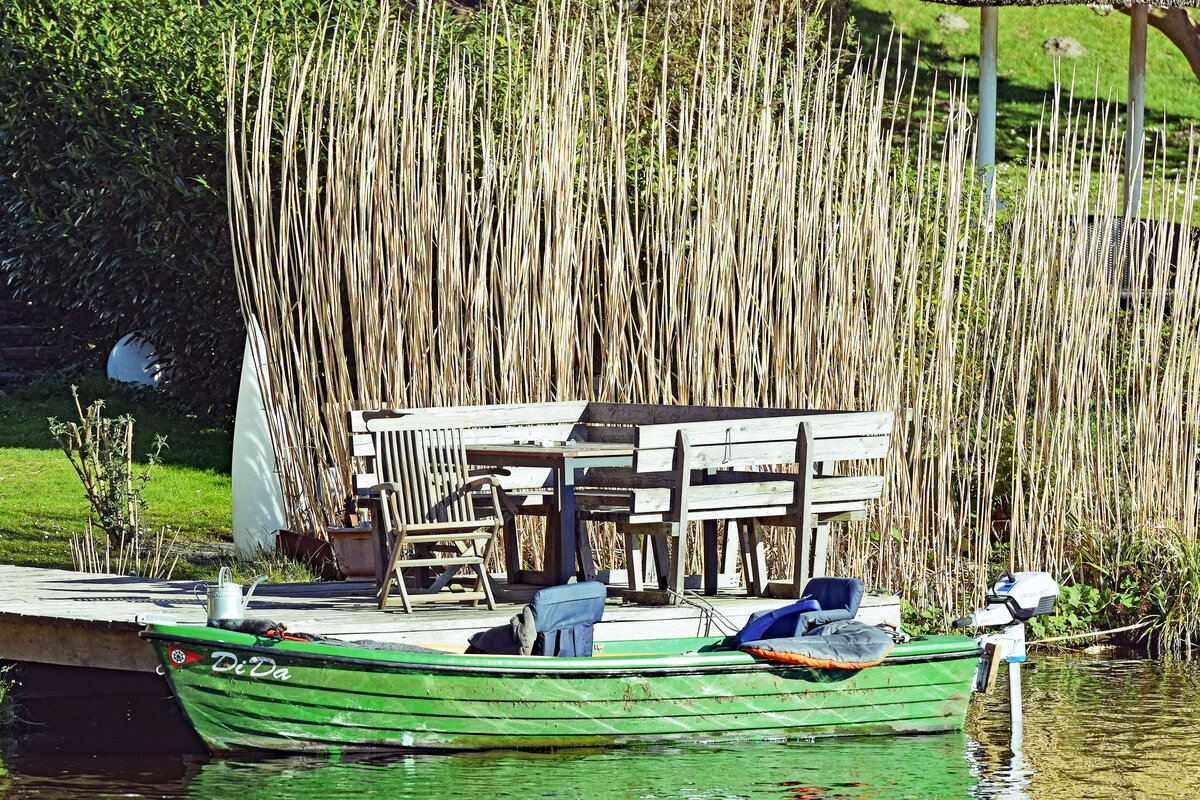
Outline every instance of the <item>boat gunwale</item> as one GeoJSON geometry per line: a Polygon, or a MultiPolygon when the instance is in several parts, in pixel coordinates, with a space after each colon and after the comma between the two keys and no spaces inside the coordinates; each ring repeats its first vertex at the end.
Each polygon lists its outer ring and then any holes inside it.
{"type": "MultiPolygon", "coordinates": [[[[355,648],[353,643],[341,644],[287,642],[284,647],[230,641],[226,636],[207,638],[165,633],[149,628],[139,632],[139,638],[208,647],[222,646],[257,655],[284,656],[295,659],[385,670],[391,672],[418,671],[530,678],[544,676],[583,678],[611,677],[625,675],[664,676],[719,672],[725,674],[764,671],[786,671],[824,669],[771,660],[736,650],[668,654],[654,653],[608,657],[554,658],[550,657],[447,653],[408,653],[396,651],[378,651],[355,648]],[[323,652],[325,647],[380,654],[374,658],[323,652]],[[454,663],[463,659],[479,660],[486,663],[454,663]],[[676,662],[656,665],[645,663],[653,660],[676,662]],[[414,656],[432,656],[434,660],[407,658],[414,656]],[[603,668],[598,662],[609,662],[603,668]]],[[[973,648],[929,653],[891,654],[876,666],[882,667],[976,658],[982,656],[985,650],[969,638],[973,648]]],[[[233,633],[259,642],[262,637],[233,633]]]]}

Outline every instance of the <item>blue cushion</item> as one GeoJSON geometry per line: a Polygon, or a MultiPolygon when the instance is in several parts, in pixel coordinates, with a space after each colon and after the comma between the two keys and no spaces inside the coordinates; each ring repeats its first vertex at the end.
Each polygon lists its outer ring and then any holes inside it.
{"type": "Polygon", "coordinates": [[[843,609],[849,613],[844,619],[851,619],[856,615],[864,592],[863,582],[856,578],[820,577],[809,580],[805,586],[802,595],[816,599],[823,610],[843,609]]]}
{"type": "Polygon", "coordinates": [[[748,622],[735,636],[739,647],[746,642],[763,639],[782,638],[801,635],[803,631],[797,632],[797,620],[801,613],[818,611],[822,608],[816,600],[809,598],[805,598],[774,610],[753,613],[748,622]]]}
{"type": "Polygon", "coordinates": [[[595,581],[577,583],[547,587],[539,590],[533,596],[530,603],[537,631],[542,632],[598,622],[602,617],[607,591],[603,584],[595,581]]]}
{"type": "Polygon", "coordinates": [[[537,637],[531,654],[564,657],[590,657],[593,649],[593,624],[602,618],[606,594],[605,586],[598,582],[590,581],[544,588],[535,593],[529,605],[533,615],[537,637]]]}

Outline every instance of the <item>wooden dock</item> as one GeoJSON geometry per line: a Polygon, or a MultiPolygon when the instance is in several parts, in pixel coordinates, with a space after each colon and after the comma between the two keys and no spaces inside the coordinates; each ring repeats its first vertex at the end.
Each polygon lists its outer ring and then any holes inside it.
{"type": "MultiPolygon", "coordinates": [[[[0,565],[0,660],[152,673],[158,663],[148,644],[137,638],[139,614],[166,615],[186,624],[206,622],[205,585],[190,581],[171,581],[0,565]]],[[[539,587],[501,584],[496,611],[450,603],[429,604],[410,614],[380,612],[375,605],[373,584],[331,582],[312,584],[259,585],[250,603],[250,616],[284,623],[291,630],[346,638],[465,647],[470,634],[507,622],[539,587]]],[[[642,606],[611,601],[594,633],[597,641],[664,636],[687,636],[728,633],[712,615],[726,618],[737,629],[753,611],[781,606],[789,600],[748,597],[740,590],[727,590],[689,606],[642,606]],[[704,604],[715,610],[706,616],[704,604]]],[[[871,624],[887,621],[899,625],[899,600],[894,596],[867,596],[863,600],[858,617],[871,624]]]]}

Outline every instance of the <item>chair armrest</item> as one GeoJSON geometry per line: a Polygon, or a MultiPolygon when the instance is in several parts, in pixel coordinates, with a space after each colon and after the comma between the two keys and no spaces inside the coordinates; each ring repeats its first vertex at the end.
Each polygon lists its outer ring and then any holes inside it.
{"type": "Polygon", "coordinates": [[[402,487],[396,482],[384,482],[372,486],[370,490],[373,494],[381,494],[386,491],[395,493],[399,493],[402,491],[402,487]]]}
{"type": "Polygon", "coordinates": [[[499,488],[499,484],[495,481],[491,475],[480,475],[470,479],[463,484],[463,488],[468,489],[477,489],[487,487],[499,488]]]}

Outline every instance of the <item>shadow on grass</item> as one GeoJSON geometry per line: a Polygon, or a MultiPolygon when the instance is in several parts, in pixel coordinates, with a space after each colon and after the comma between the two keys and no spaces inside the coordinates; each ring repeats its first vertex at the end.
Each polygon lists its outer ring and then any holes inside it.
{"type": "MultiPolygon", "coordinates": [[[[921,40],[918,49],[916,39],[909,31],[903,31],[904,51],[899,66],[894,54],[890,60],[889,77],[894,79],[898,66],[907,80],[911,82],[914,69],[918,69],[915,92],[917,101],[926,98],[936,89],[939,109],[949,109],[950,89],[964,74],[964,63],[968,84],[968,104],[972,113],[977,113],[978,71],[977,39],[964,38],[963,42],[971,42],[972,50],[964,54],[952,52],[941,42],[921,40]]],[[[1010,79],[1001,74],[997,82],[997,116],[996,151],[997,161],[1024,164],[1027,159],[1030,137],[1052,100],[1053,85],[1035,86],[1010,79]]],[[[1187,167],[1187,141],[1190,126],[1197,124],[1194,117],[1179,113],[1147,112],[1146,129],[1162,127],[1168,140],[1165,167],[1168,174],[1178,174],[1187,167]]],[[[898,28],[893,15],[855,4],[853,13],[864,52],[885,51],[898,28]]],[[[1083,104],[1086,112],[1102,116],[1102,109],[1092,110],[1092,85],[1081,76],[1077,79],[1076,104],[1083,104]]],[[[978,37],[978,21],[969,17],[974,8],[958,9],[971,20],[972,28],[964,37],[978,37]]],[[[1124,125],[1124,104],[1118,104],[1109,114],[1124,125]]],[[[1070,67],[1063,66],[1064,96],[1070,91],[1070,67]]],[[[1005,52],[998,53],[1000,72],[1004,72],[1005,52]]],[[[1104,96],[1098,100],[1101,107],[1108,101],[1104,96]]]]}
{"type": "Polygon", "coordinates": [[[112,418],[127,414],[134,418],[134,452],[136,460],[151,451],[155,435],[164,435],[168,443],[160,455],[164,464],[228,474],[230,470],[232,445],[232,425],[216,427],[203,421],[151,390],[127,384],[112,384],[104,376],[93,375],[72,380],[68,378],[51,378],[39,380],[0,398],[0,448],[22,448],[58,451],[58,446],[50,434],[47,418],[53,417],[65,422],[78,422],[79,415],[71,395],[72,382],[79,386],[80,401],[85,407],[94,400],[104,399],[104,416],[112,418]]]}

